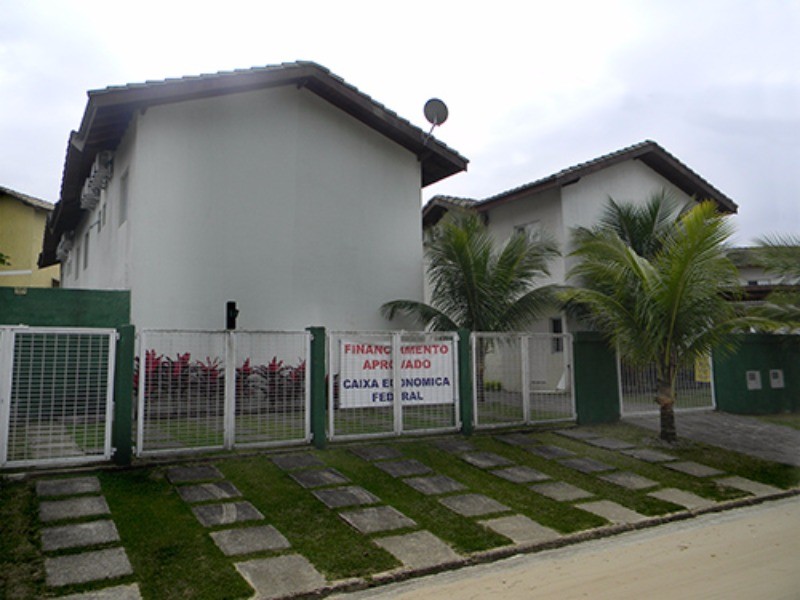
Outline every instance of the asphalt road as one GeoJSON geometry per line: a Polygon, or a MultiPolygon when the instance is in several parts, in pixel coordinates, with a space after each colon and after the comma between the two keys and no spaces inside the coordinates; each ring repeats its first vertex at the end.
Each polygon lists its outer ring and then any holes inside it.
{"type": "Polygon", "coordinates": [[[594,600],[655,599],[800,600],[800,496],[787,499],[700,517],[546,552],[517,556],[490,564],[471,567],[354,593],[331,596],[340,599],[447,600],[512,600],[588,598],[594,600]]]}

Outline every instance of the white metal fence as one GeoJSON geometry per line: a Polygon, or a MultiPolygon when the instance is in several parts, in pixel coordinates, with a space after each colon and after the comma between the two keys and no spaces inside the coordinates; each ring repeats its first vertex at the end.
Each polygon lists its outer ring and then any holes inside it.
{"type": "Polygon", "coordinates": [[[475,333],[471,335],[473,366],[473,401],[476,427],[494,427],[555,421],[567,421],[576,419],[571,351],[572,343],[570,334],[480,333],[475,333]]]}
{"type": "Polygon", "coordinates": [[[334,332],[329,335],[328,353],[329,361],[328,391],[329,411],[328,435],[332,439],[356,438],[451,430],[460,428],[457,337],[455,333],[425,332],[334,332]]]}
{"type": "MultiPolygon", "coordinates": [[[[621,416],[628,416],[659,413],[659,408],[655,401],[657,390],[657,381],[655,365],[644,367],[630,365],[617,356],[620,405],[621,416]]],[[[678,412],[697,410],[713,410],[716,406],[713,386],[712,365],[711,357],[707,356],[697,360],[693,365],[681,368],[678,372],[676,383],[676,396],[674,410],[678,412]]]]}
{"type": "Polygon", "coordinates": [[[306,332],[146,331],[139,333],[134,381],[137,395],[136,446],[138,455],[308,442],[310,438],[310,402],[307,365],[310,348],[310,334],[306,332]]]}
{"type": "Polygon", "coordinates": [[[113,415],[113,386],[116,331],[111,329],[1,327],[0,332],[0,466],[15,467],[69,464],[111,459],[111,422],[113,415]]]}

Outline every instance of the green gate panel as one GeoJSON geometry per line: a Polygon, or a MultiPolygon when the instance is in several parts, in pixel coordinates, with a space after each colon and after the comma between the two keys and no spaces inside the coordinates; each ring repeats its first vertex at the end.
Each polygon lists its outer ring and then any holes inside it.
{"type": "Polygon", "coordinates": [[[619,389],[616,358],[616,353],[609,347],[605,337],[593,332],[575,332],[573,339],[573,354],[576,410],[578,424],[582,425],[617,422],[620,418],[619,403],[619,389]]]}

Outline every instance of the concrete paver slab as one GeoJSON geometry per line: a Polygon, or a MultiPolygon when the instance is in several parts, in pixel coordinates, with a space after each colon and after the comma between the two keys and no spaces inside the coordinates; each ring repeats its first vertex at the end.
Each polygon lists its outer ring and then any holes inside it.
{"type": "Polygon", "coordinates": [[[562,429],[554,431],[556,434],[576,440],[586,440],[601,437],[601,434],[580,428],[569,428],[567,429],[562,429]]]}
{"type": "Polygon", "coordinates": [[[47,552],[68,548],[73,548],[89,546],[119,541],[120,537],[113,521],[107,520],[100,520],[83,523],[44,528],[41,532],[42,549],[47,552]]]}
{"type": "Polygon", "coordinates": [[[231,483],[227,481],[221,481],[219,482],[180,486],[177,489],[178,493],[184,502],[193,503],[214,500],[220,500],[241,497],[241,492],[231,483]]]}
{"type": "Polygon", "coordinates": [[[285,471],[289,471],[312,467],[319,467],[324,466],[323,461],[314,455],[306,453],[295,453],[293,454],[280,455],[272,457],[272,462],[281,469],[285,471]]]}
{"type": "Polygon", "coordinates": [[[465,486],[459,482],[443,475],[435,475],[428,477],[418,477],[405,479],[404,482],[418,491],[426,495],[439,495],[464,490],[465,486]]]}
{"type": "Polygon", "coordinates": [[[297,554],[258,559],[236,563],[235,567],[246,581],[252,586],[256,593],[251,600],[264,600],[288,597],[312,592],[326,585],[326,581],[323,575],[317,571],[307,559],[297,554]]]}
{"type": "Polygon", "coordinates": [[[416,522],[401,513],[392,507],[386,506],[378,506],[339,513],[339,516],[358,531],[365,534],[369,534],[405,528],[416,527],[416,522]]]}
{"type": "Polygon", "coordinates": [[[289,541],[272,525],[261,526],[231,529],[211,532],[210,535],[215,543],[226,556],[234,556],[255,553],[253,552],[284,550],[290,547],[289,541]]]}
{"type": "Polygon", "coordinates": [[[425,474],[432,472],[432,469],[426,465],[414,459],[406,459],[406,460],[378,462],[375,466],[395,478],[406,477],[425,474]]]}
{"type": "Polygon", "coordinates": [[[598,447],[611,450],[619,450],[632,449],[636,446],[629,442],[613,438],[608,438],[603,437],[599,438],[591,438],[583,440],[586,443],[598,447]]]}
{"type": "Polygon", "coordinates": [[[449,453],[458,454],[465,452],[471,452],[476,450],[473,444],[466,440],[453,437],[455,438],[449,438],[432,441],[433,445],[442,450],[449,453]]]}
{"type": "Polygon", "coordinates": [[[497,454],[489,452],[472,452],[460,455],[463,460],[476,467],[483,469],[487,469],[496,467],[505,466],[513,464],[511,460],[497,454]]]}
{"type": "Polygon", "coordinates": [[[538,493],[558,501],[570,501],[592,497],[592,493],[566,482],[559,481],[557,482],[536,484],[529,487],[530,489],[538,493]]]}
{"type": "Polygon", "coordinates": [[[363,446],[351,448],[351,452],[360,458],[369,462],[381,460],[399,458],[403,455],[398,449],[393,446],[379,445],[370,445],[366,446],[363,446]]]}
{"type": "Polygon", "coordinates": [[[55,587],[114,578],[132,574],[132,567],[123,548],[113,548],[102,550],[49,558],[45,558],[44,563],[46,578],[46,584],[51,587],[55,587]]]}
{"type": "Polygon", "coordinates": [[[379,503],[380,499],[370,492],[358,486],[349,486],[318,490],[312,492],[320,501],[330,508],[339,508],[349,506],[373,504],[379,503]]]}
{"type": "Polygon", "coordinates": [[[64,479],[44,480],[36,482],[36,492],[37,496],[60,496],[75,495],[100,492],[100,483],[98,477],[80,477],[64,479]]]}
{"type": "Polygon", "coordinates": [[[298,471],[290,473],[290,476],[301,486],[308,489],[333,485],[338,485],[351,482],[348,478],[333,468],[327,468],[323,469],[317,469],[298,471]]]}
{"type": "Polygon", "coordinates": [[[217,468],[212,465],[196,465],[194,466],[180,466],[172,467],[167,470],[167,478],[172,484],[194,482],[209,480],[223,479],[223,475],[217,468]]]}
{"type": "Polygon", "coordinates": [[[615,524],[636,523],[647,519],[647,517],[623,506],[615,502],[607,500],[598,501],[576,504],[575,507],[602,517],[615,524]]]}
{"type": "Polygon", "coordinates": [[[543,458],[550,459],[564,458],[576,456],[574,452],[559,446],[549,445],[540,445],[527,448],[527,451],[543,458]]]}
{"type": "Polygon", "coordinates": [[[530,467],[524,466],[514,466],[512,467],[499,469],[491,471],[494,475],[515,483],[529,483],[543,481],[550,479],[548,475],[530,467]]]}
{"type": "Polygon", "coordinates": [[[690,510],[707,508],[716,504],[716,502],[699,496],[690,492],[674,488],[665,488],[647,494],[649,496],[682,506],[690,510]]]}
{"type": "Polygon", "coordinates": [[[230,503],[213,504],[209,504],[194,506],[191,509],[200,523],[206,527],[211,527],[255,520],[263,520],[264,516],[249,502],[228,502],[230,503]]]}
{"type": "Polygon", "coordinates": [[[138,584],[132,584],[115,586],[87,592],[58,597],[59,600],[142,600],[138,584]]]}
{"type": "Polygon", "coordinates": [[[622,471],[598,475],[599,479],[609,482],[627,489],[636,490],[641,490],[657,486],[658,482],[632,472],[622,471]]]}
{"type": "Polygon", "coordinates": [[[464,495],[449,496],[439,499],[439,502],[451,510],[463,516],[471,517],[510,511],[509,507],[493,499],[481,494],[462,494],[464,495]]]}
{"type": "Polygon", "coordinates": [[[655,450],[647,448],[635,448],[621,451],[622,454],[650,463],[657,463],[677,460],[677,457],[655,450]]]}
{"type": "Polygon", "coordinates": [[[501,517],[484,521],[480,521],[480,524],[510,539],[516,544],[545,542],[561,537],[558,532],[550,528],[543,526],[529,518],[523,515],[513,515],[511,516],[501,517]]]}
{"type": "Polygon", "coordinates": [[[449,563],[459,560],[459,556],[452,548],[439,538],[427,531],[419,531],[402,535],[385,537],[374,539],[375,543],[391,553],[407,567],[418,569],[426,568],[449,563]]]}
{"type": "Polygon", "coordinates": [[[691,461],[679,461],[664,464],[665,467],[679,472],[702,478],[725,474],[724,472],[706,465],[705,465],[691,461]]]}
{"type": "Polygon", "coordinates": [[[779,488],[745,478],[737,476],[732,476],[715,480],[717,484],[747,492],[757,496],[765,496],[784,492],[779,488]]]}
{"type": "Polygon", "coordinates": [[[42,501],[39,506],[39,513],[41,522],[48,522],[67,519],[74,519],[89,516],[110,514],[110,510],[104,497],[100,496],[86,496],[62,500],[46,501],[42,501]]]}
{"type": "Polygon", "coordinates": [[[523,433],[509,433],[511,434],[497,435],[494,438],[504,443],[514,446],[525,447],[542,443],[531,434],[523,433]]]}
{"type": "Polygon", "coordinates": [[[615,467],[590,458],[573,458],[559,461],[560,464],[587,474],[614,470],[615,467]]]}

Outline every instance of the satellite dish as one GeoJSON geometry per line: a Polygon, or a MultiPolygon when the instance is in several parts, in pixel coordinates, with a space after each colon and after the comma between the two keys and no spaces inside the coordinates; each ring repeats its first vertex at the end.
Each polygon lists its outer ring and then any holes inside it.
{"type": "Polygon", "coordinates": [[[448,111],[447,107],[443,101],[437,98],[432,98],[425,103],[424,108],[424,114],[426,118],[434,127],[443,123],[448,119],[448,111]]]}

